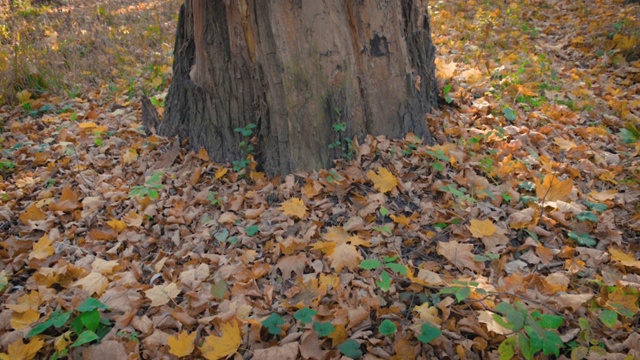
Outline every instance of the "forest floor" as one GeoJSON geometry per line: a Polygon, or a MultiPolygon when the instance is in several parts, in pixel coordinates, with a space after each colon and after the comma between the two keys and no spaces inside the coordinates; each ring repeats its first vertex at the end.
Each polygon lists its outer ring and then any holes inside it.
{"type": "Polygon", "coordinates": [[[179,1],[67,1],[30,6],[28,1],[0,9],[0,247],[0,359],[88,358],[93,359],[183,358],[324,359],[350,358],[385,359],[508,359],[513,358],[640,359],[640,68],[639,53],[640,5],[608,0],[443,1],[431,4],[432,35],[438,51],[437,70],[442,106],[427,118],[438,145],[426,146],[410,135],[401,140],[367,137],[350,157],[337,161],[332,169],[271,179],[249,166],[235,172],[232,165],[211,163],[205,151],[189,152],[170,139],[145,135],[140,120],[139,94],[147,94],[161,113],[171,75],[171,55],[179,1]]]}

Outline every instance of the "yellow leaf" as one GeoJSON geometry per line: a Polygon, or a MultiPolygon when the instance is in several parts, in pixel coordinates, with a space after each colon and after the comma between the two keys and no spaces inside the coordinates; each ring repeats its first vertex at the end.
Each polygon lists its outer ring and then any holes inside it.
{"type": "Polygon", "coordinates": [[[565,200],[571,192],[573,188],[573,184],[572,179],[560,180],[554,175],[547,175],[541,184],[538,179],[535,180],[536,186],[536,195],[540,201],[552,201],[565,200]]]}
{"type": "Polygon", "coordinates": [[[377,175],[374,171],[369,171],[367,174],[367,178],[371,180],[374,184],[374,188],[382,193],[386,193],[391,191],[398,185],[398,181],[395,175],[393,175],[390,171],[383,167],[378,167],[378,171],[377,175]]]}
{"type": "Polygon", "coordinates": [[[90,122],[86,122],[78,123],[78,127],[82,129],[92,129],[97,127],[98,125],[94,122],[88,121],[90,122]]]}
{"type": "Polygon", "coordinates": [[[20,313],[21,312],[15,312],[11,318],[10,323],[13,329],[18,330],[25,329],[33,324],[38,320],[40,316],[37,310],[29,309],[24,312],[20,313]]]}
{"type": "Polygon", "coordinates": [[[117,260],[107,261],[100,258],[96,258],[91,265],[92,266],[92,270],[101,274],[106,275],[111,274],[114,272],[114,268],[120,264],[117,260]]]}
{"type": "Polygon", "coordinates": [[[242,342],[240,328],[238,323],[235,319],[227,323],[221,323],[220,328],[221,336],[212,335],[205,337],[203,345],[199,348],[203,356],[208,360],[216,360],[224,358],[236,352],[242,342]]]}
{"type": "Polygon", "coordinates": [[[331,266],[339,273],[345,265],[348,269],[353,270],[359,265],[362,260],[362,257],[357,249],[354,245],[344,243],[336,246],[334,250],[328,257],[331,259],[331,266]]]}
{"type": "Polygon", "coordinates": [[[154,88],[157,88],[162,85],[163,80],[162,77],[158,76],[157,76],[152,79],[151,83],[154,88]]]}
{"type": "Polygon", "coordinates": [[[343,227],[339,226],[332,226],[327,229],[327,233],[322,237],[326,240],[331,241],[338,243],[345,243],[348,241],[349,235],[348,233],[343,227]]]}
{"type": "Polygon", "coordinates": [[[490,219],[482,220],[472,219],[468,227],[474,237],[479,238],[488,237],[492,235],[496,232],[496,228],[490,219]]]}
{"type": "Polygon", "coordinates": [[[179,293],[182,292],[178,288],[176,283],[168,283],[170,284],[157,285],[150,289],[145,291],[146,296],[152,301],[151,306],[159,306],[163,305],[176,298],[179,293]]]}
{"type": "Polygon", "coordinates": [[[23,104],[27,102],[31,99],[32,94],[28,91],[26,90],[22,90],[16,94],[16,96],[19,102],[23,104]]]}
{"type": "Polygon", "coordinates": [[[210,160],[210,158],[206,149],[205,148],[201,148],[198,152],[198,153],[197,157],[201,160],[207,162],[211,161],[210,160]]]}
{"type": "Polygon", "coordinates": [[[280,208],[283,213],[289,216],[296,217],[302,219],[306,217],[307,213],[307,208],[303,201],[299,198],[292,198],[284,202],[283,202],[280,208]]]}
{"type": "Polygon", "coordinates": [[[129,148],[125,153],[122,158],[123,162],[127,165],[131,165],[133,163],[138,160],[138,155],[136,149],[132,148],[129,148]]]}
{"type": "Polygon", "coordinates": [[[620,263],[625,266],[631,267],[640,268],[640,261],[636,260],[633,255],[624,252],[612,247],[608,249],[612,259],[620,263]]]}
{"type": "Polygon", "coordinates": [[[429,302],[426,302],[421,305],[414,307],[413,311],[417,312],[418,318],[422,320],[426,320],[435,324],[441,324],[442,320],[438,313],[438,308],[434,306],[430,306],[429,302]]]}
{"type": "Polygon", "coordinates": [[[194,348],[194,341],[196,336],[196,332],[191,333],[190,335],[187,331],[183,331],[175,335],[170,336],[168,340],[169,352],[173,355],[179,357],[188,356],[193,352],[194,348]]]}
{"type": "Polygon", "coordinates": [[[29,259],[33,259],[42,260],[47,258],[54,253],[54,249],[52,245],[53,239],[49,239],[47,235],[43,235],[33,246],[33,250],[29,255],[29,259]]]}
{"type": "Polygon", "coordinates": [[[43,347],[45,341],[38,337],[34,337],[28,344],[24,344],[22,338],[17,339],[12,343],[8,345],[8,353],[4,353],[0,354],[0,359],[3,360],[29,360],[34,359],[39,350],[43,347]]]}
{"type": "Polygon", "coordinates": [[[218,180],[222,178],[223,177],[227,174],[228,170],[227,168],[222,167],[217,170],[216,170],[215,174],[215,178],[218,180]]]}
{"type": "Polygon", "coordinates": [[[124,220],[117,220],[112,218],[112,220],[107,222],[107,225],[114,229],[115,231],[119,233],[123,231],[127,226],[124,220]]]}

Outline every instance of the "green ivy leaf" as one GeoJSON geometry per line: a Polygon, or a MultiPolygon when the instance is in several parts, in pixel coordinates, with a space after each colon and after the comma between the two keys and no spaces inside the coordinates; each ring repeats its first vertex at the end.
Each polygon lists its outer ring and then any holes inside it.
{"type": "Polygon", "coordinates": [[[382,264],[378,260],[374,259],[365,259],[367,260],[363,260],[360,264],[360,268],[367,270],[371,270],[379,268],[382,264]]]}
{"type": "Polygon", "coordinates": [[[383,271],[380,277],[380,280],[376,280],[376,284],[378,285],[380,289],[384,291],[388,291],[390,288],[391,283],[391,279],[389,275],[386,271],[383,271]]]}
{"type": "Polygon", "coordinates": [[[329,322],[315,322],[313,325],[313,330],[319,335],[317,336],[324,337],[328,336],[331,334],[335,331],[335,327],[329,322]]]}
{"type": "Polygon", "coordinates": [[[105,310],[110,308],[109,307],[97,299],[93,298],[89,298],[83,302],[76,310],[80,312],[85,312],[92,311],[96,309],[101,309],[105,310]]]}
{"type": "Polygon", "coordinates": [[[610,328],[614,327],[617,321],[617,314],[614,310],[605,309],[600,313],[599,317],[600,319],[606,326],[610,328]]]}
{"type": "Polygon", "coordinates": [[[515,121],[517,118],[517,114],[514,110],[509,107],[505,107],[502,111],[503,114],[507,120],[511,121],[515,121]]]}
{"type": "Polygon", "coordinates": [[[80,346],[91,342],[98,339],[99,338],[97,334],[90,330],[85,330],[78,335],[78,337],[74,343],[70,345],[70,348],[72,348],[80,346]]]}
{"type": "Polygon", "coordinates": [[[498,348],[499,360],[511,360],[515,355],[515,342],[516,338],[514,337],[509,337],[507,338],[501,342],[498,348]]]}
{"type": "Polygon", "coordinates": [[[570,231],[568,235],[570,239],[571,239],[575,241],[580,245],[588,247],[592,247],[596,245],[597,245],[597,241],[590,236],[590,235],[585,233],[583,234],[579,234],[573,231],[570,231]]]}
{"type": "Polygon", "coordinates": [[[270,334],[275,335],[279,335],[281,331],[281,327],[285,322],[281,316],[273,312],[270,316],[265,319],[262,323],[268,330],[270,334]]]}
{"type": "Polygon", "coordinates": [[[96,331],[100,322],[100,313],[96,308],[95,310],[87,312],[83,312],[79,315],[80,321],[85,328],[94,332],[96,331]]]}
{"type": "Polygon", "coordinates": [[[360,345],[357,341],[352,339],[349,339],[345,341],[345,342],[338,346],[339,351],[344,355],[355,360],[363,355],[362,351],[360,349],[360,345]]]}
{"type": "Polygon", "coordinates": [[[577,215],[577,219],[580,221],[590,221],[596,223],[598,222],[598,219],[596,215],[589,211],[583,211],[577,215]]]}
{"type": "Polygon", "coordinates": [[[386,319],[381,323],[381,324],[378,329],[379,332],[383,335],[388,336],[392,335],[396,332],[397,328],[396,324],[390,320],[386,319]]]}
{"type": "Polygon", "coordinates": [[[396,273],[400,275],[407,275],[407,269],[404,265],[395,263],[387,263],[386,266],[390,269],[396,273]]]}
{"type": "Polygon", "coordinates": [[[543,342],[543,353],[546,355],[554,354],[556,357],[559,356],[560,350],[564,345],[564,343],[558,334],[549,330],[545,330],[544,333],[545,338],[543,342]]]}
{"type": "Polygon", "coordinates": [[[304,325],[313,321],[313,315],[314,317],[317,313],[318,312],[307,307],[303,307],[303,308],[298,310],[294,315],[294,318],[299,321],[304,325]]]}
{"type": "Polygon", "coordinates": [[[529,181],[524,181],[520,183],[518,187],[527,191],[532,191],[535,189],[535,185],[533,182],[529,181]]]}
{"type": "Polygon", "coordinates": [[[543,328],[548,329],[556,329],[560,327],[562,325],[563,321],[563,317],[554,315],[543,314],[540,317],[540,319],[539,323],[543,328]]]}
{"type": "Polygon", "coordinates": [[[532,360],[534,357],[536,352],[531,345],[530,340],[524,333],[518,333],[518,342],[520,347],[520,351],[526,360],[532,360]]]}
{"type": "Polygon", "coordinates": [[[222,243],[226,242],[229,236],[229,230],[228,230],[224,228],[215,233],[214,238],[220,242],[222,243]]]}
{"type": "Polygon", "coordinates": [[[427,324],[423,324],[421,329],[421,333],[417,338],[419,341],[426,344],[434,340],[442,334],[441,330],[435,326],[428,323],[427,324]]]}
{"type": "Polygon", "coordinates": [[[585,200],[584,203],[589,209],[597,212],[601,213],[607,210],[608,210],[608,206],[604,204],[591,202],[587,200],[585,200]]]}
{"type": "Polygon", "coordinates": [[[434,162],[433,164],[432,162],[432,167],[435,171],[440,172],[442,172],[444,169],[444,167],[442,163],[440,162],[434,162]]]}
{"type": "Polygon", "coordinates": [[[259,227],[255,225],[251,225],[251,226],[246,227],[246,234],[251,237],[252,236],[256,235],[259,231],[259,227]]]}

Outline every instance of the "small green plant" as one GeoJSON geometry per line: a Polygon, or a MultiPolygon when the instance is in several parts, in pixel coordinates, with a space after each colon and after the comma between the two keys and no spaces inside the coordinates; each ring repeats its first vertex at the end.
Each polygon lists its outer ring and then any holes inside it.
{"type": "Polygon", "coordinates": [[[276,313],[272,313],[272,314],[263,321],[262,320],[262,325],[266,328],[267,328],[269,333],[272,335],[279,335],[282,331],[281,326],[285,324],[284,320],[281,316],[276,313]]]}
{"type": "Polygon", "coordinates": [[[244,138],[239,145],[243,154],[243,158],[240,160],[233,160],[233,169],[235,172],[239,172],[249,166],[251,162],[250,159],[250,155],[253,155],[254,151],[254,147],[249,138],[253,135],[253,130],[257,125],[252,123],[243,127],[239,127],[234,129],[234,131],[240,134],[244,138]]]}
{"type": "Polygon", "coordinates": [[[216,191],[209,191],[207,198],[211,205],[216,206],[222,205],[221,204],[221,202],[219,198],[218,197],[218,192],[216,191]]]}
{"type": "Polygon", "coordinates": [[[153,200],[159,198],[159,190],[163,188],[162,181],[162,172],[155,172],[150,178],[145,181],[145,185],[143,186],[135,185],[137,186],[132,187],[129,193],[129,197],[143,198],[147,196],[153,200]]]}
{"type": "Polygon", "coordinates": [[[388,270],[398,275],[406,276],[408,272],[406,266],[395,262],[399,258],[395,256],[385,256],[382,262],[376,259],[366,259],[362,261],[359,266],[365,270],[375,270],[379,268],[383,268],[386,269],[382,271],[379,280],[376,280],[376,283],[381,290],[386,291],[390,290],[391,282],[391,277],[389,274],[388,270]]]}
{"type": "Polygon", "coordinates": [[[353,339],[349,339],[338,346],[339,351],[344,355],[352,359],[360,358],[363,354],[360,348],[360,343],[353,339]]]}
{"type": "Polygon", "coordinates": [[[4,176],[14,170],[16,165],[13,161],[9,160],[0,160],[0,171],[4,176]]]}
{"type": "Polygon", "coordinates": [[[450,83],[443,88],[443,93],[445,101],[449,104],[451,104],[453,100],[453,99],[450,92],[451,92],[452,86],[450,83]]]}
{"type": "Polygon", "coordinates": [[[486,291],[482,288],[478,288],[479,283],[474,281],[468,282],[454,280],[453,286],[446,287],[440,290],[439,294],[444,295],[454,295],[458,303],[459,303],[469,298],[472,290],[482,295],[486,295],[486,291]]]}
{"type": "MultiPolygon", "coordinates": [[[[351,159],[355,152],[353,141],[352,137],[344,137],[344,133],[346,133],[347,127],[347,122],[339,122],[332,125],[333,131],[337,133],[339,138],[343,138],[343,142],[339,139],[328,145],[328,149],[338,149],[342,150],[342,157],[347,159],[351,159]]],[[[341,116],[339,109],[335,109],[338,116],[341,116]]]]}
{"type": "Polygon", "coordinates": [[[564,321],[561,316],[542,314],[536,309],[530,313],[522,303],[516,301],[513,305],[505,302],[500,302],[496,307],[496,311],[500,314],[494,314],[493,318],[496,323],[512,332],[512,335],[506,338],[499,346],[498,350],[500,359],[511,359],[515,354],[517,344],[523,357],[528,360],[532,359],[538,353],[542,351],[544,355],[552,355],[559,356],[560,350],[564,344],[557,331],[564,321]]]}
{"type": "Polygon", "coordinates": [[[434,151],[432,150],[427,150],[427,154],[434,158],[441,161],[437,161],[432,163],[432,167],[435,171],[442,172],[444,169],[444,164],[449,163],[450,163],[450,160],[441,149],[438,149],[434,151]]]}
{"type": "MultiPolygon", "coordinates": [[[[76,309],[63,312],[59,309],[53,312],[46,321],[37,325],[28,333],[27,338],[31,338],[44,332],[54,327],[60,335],[68,340],[73,341],[68,348],[73,348],[90,343],[95,341],[99,342],[106,336],[113,326],[109,320],[102,318],[100,310],[109,310],[107,306],[95,298],[89,298],[76,309]],[[73,316],[73,320],[69,321],[73,316]]],[[[66,356],[68,352],[67,348],[55,353],[52,359],[57,359],[66,356]]]]}

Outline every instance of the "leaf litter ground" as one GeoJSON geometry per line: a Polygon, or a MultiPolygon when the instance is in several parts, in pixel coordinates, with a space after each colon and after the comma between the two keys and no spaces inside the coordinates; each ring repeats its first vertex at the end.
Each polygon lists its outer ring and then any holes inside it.
{"type": "MultiPolygon", "coordinates": [[[[138,102],[125,92],[109,95],[100,89],[75,98],[30,92],[17,93],[22,106],[3,108],[0,244],[2,307],[0,326],[1,358],[42,358],[65,354],[95,358],[115,353],[134,358],[186,357],[319,358],[359,357],[392,359],[435,358],[512,358],[547,354],[567,358],[640,358],[638,320],[640,204],[639,171],[640,65],[638,58],[638,5],[610,1],[588,2],[525,1],[520,4],[452,1],[431,6],[442,107],[427,118],[438,145],[426,147],[411,135],[398,141],[372,136],[361,141],[353,158],[338,161],[333,169],[269,179],[250,167],[236,174],[229,165],[209,163],[207,152],[189,152],[173,140],[143,135],[138,102]],[[58,315],[57,310],[88,318],[91,311],[109,323],[100,339],[75,347],[71,344],[94,325],[86,319],[78,328],[62,324],[33,336],[33,328],[58,315]],[[108,306],[108,311],[80,306],[92,296],[108,306]],[[51,103],[54,109],[33,112],[51,103]]],[[[163,93],[155,97],[161,110],[163,93]]]]}

